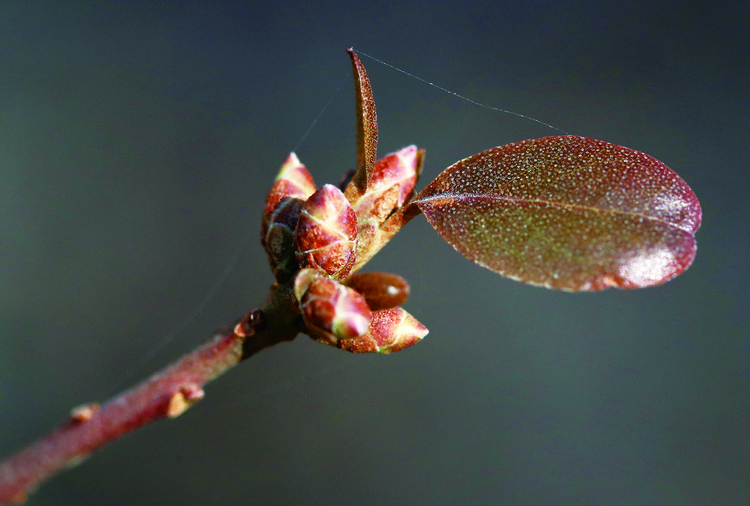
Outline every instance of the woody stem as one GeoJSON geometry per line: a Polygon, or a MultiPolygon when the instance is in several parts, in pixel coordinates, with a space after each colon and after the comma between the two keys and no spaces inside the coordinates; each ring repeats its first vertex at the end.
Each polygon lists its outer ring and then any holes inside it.
{"type": "Polygon", "coordinates": [[[29,492],[57,472],[78,462],[105,444],[147,424],[163,418],[175,418],[204,396],[203,386],[253,354],[280,342],[293,340],[297,333],[297,315],[292,312],[289,299],[292,294],[289,285],[273,285],[270,297],[258,309],[254,310],[228,330],[218,332],[207,342],[140,384],[120,394],[103,405],[91,404],[74,409],[69,420],[53,432],[0,463],[0,504],[15,504],[23,502],[29,492]]]}

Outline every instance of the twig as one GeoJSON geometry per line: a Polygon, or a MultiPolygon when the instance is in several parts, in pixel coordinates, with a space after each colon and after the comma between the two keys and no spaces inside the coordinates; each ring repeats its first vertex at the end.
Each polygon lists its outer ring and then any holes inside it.
{"type": "Polygon", "coordinates": [[[277,343],[294,339],[298,332],[299,318],[292,310],[289,301],[292,289],[286,285],[274,285],[267,301],[258,309],[252,311],[229,330],[218,333],[207,342],[139,385],[121,394],[100,407],[97,403],[74,407],[68,421],[53,432],[0,464],[0,504],[16,504],[24,502],[28,494],[42,482],[64,468],[74,466],[100,447],[136,429],[159,419],[177,417],[193,404],[204,397],[203,386],[253,354],[277,343]]]}

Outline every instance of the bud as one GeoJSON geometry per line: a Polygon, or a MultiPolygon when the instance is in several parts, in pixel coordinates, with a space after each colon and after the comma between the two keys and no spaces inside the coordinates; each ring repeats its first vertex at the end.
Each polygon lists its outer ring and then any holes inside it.
{"type": "Polygon", "coordinates": [[[374,218],[382,221],[395,209],[402,206],[411,194],[417,181],[417,146],[411,145],[388,155],[379,160],[374,166],[371,180],[366,192],[357,202],[353,204],[359,218],[364,221],[374,218]],[[398,188],[396,194],[392,199],[393,205],[388,209],[378,204],[384,194],[388,193],[393,188],[398,188]]]}
{"type": "Polygon", "coordinates": [[[351,288],[346,287],[331,279],[320,274],[311,267],[300,271],[295,281],[294,291],[299,303],[304,321],[311,335],[322,342],[336,346],[342,341],[356,338],[367,332],[372,313],[363,296],[351,288]]]}
{"type": "Polygon", "coordinates": [[[294,243],[297,260],[301,268],[312,267],[334,279],[341,279],[348,275],[355,260],[355,250],[357,242],[357,217],[351,205],[338,188],[332,185],[325,185],[308,198],[303,207],[294,234],[294,243]]]}
{"type": "Polygon", "coordinates": [[[291,153],[283,164],[271,189],[268,194],[264,208],[261,231],[261,242],[269,257],[269,261],[273,272],[278,281],[285,281],[298,268],[293,249],[293,235],[304,201],[315,192],[315,186],[312,178],[305,166],[301,164],[295,154],[291,153]]]}
{"type": "Polygon", "coordinates": [[[381,228],[383,224],[393,212],[402,207],[413,195],[416,182],[420,174],[425,153],[412,145],[384,157],[375,164],[371,181],[364,195],[352,204],[357,214],[359,230],[356,261],[353,271],[357,270],[363,265],[394,235],[397,230],[392,230],[387,234],[383,234],[381,228]]]}
{"type": "Polygon", "coordinates": [[[371,310],[375,311],[397,307],[405,303],[409,296],[410,288],[406,280],[399,276],[394,274],[378,272],[369,272],[350,275],[343,284],[353,289],[362,294],[371,310]]]}
{"type": "Polygon", "coordinates": [[[307,291],[310,285],[313,281],[322,275],[316,270],[312,268],[303,268],[296,274],[294,285],[294,295],[297,301],[300,302],[307,291]]]}
{"type": "Polygon", "coordinates": [[[427,329],[406,311],[399,307],[391,309],[372,312],[368,332],[358,338],[338,341],[337,346],[343,350],[355,353],[365,353],[376,352],[385,354],[400,351],[416,343],[429,333],[427,329]]]}

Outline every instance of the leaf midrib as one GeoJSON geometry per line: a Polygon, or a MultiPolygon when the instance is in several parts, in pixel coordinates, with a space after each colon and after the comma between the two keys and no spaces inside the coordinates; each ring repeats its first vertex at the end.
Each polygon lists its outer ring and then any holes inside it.
{"type": "Polygon", "coordinates": [[[482,198],[486,199],[519,203],[532,203],[545,204],[554,207],[573,209],[579,209],[602,213],[620,215],[642,218],[649,221],[663,224],[671,228],[682,230],[687,233],[693,235],[693,231],[687,227],[683,227],[677,224],[655,217],[641,213],[616,209],[604,209],[572,203],[561,202],[535,198],[528,198],[514,197],[490,194],[461,194],[459,195],[448,192],[414,200],[412,203],[418,205],[424,203],[442,199],[477,199],[482,198]]]}

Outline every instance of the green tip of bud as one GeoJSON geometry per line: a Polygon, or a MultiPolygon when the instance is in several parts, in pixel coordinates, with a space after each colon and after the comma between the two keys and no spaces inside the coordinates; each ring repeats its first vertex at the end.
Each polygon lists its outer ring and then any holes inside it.
{"type": "Polygon", "coordinates": [[[294,152],[290,153],[277,174],[276,181],[286,180],[299,189],[300,196],[304,195],[304,199],[308,197],[316,190],[312,177],[306,167],[300,161],[294,152]]]}

